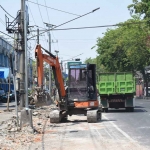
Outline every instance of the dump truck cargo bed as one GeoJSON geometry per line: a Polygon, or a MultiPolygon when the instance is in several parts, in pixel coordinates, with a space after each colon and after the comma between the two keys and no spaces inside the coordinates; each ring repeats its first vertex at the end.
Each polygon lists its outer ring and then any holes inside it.
{"type": "Polygon", "coordinates": [[[134,109],[134,102],[135,84],[135,79],[132,72],[121,72],[119,73],[100,73],[97,78],[97,88],[100,94],[101,99],[101,103],[105,111],[108,111],[108,108],[125,108],[130,111],[133,111],[134,109]]]}

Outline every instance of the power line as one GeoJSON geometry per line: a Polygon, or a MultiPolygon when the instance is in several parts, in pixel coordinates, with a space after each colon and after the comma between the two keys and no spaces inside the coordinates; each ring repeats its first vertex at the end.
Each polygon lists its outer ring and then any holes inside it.
{"type": "Polygon", "coordinates": [[[5,25],[4,21],[0,18],[0,22],[5,26],[5,25]]]}
{"type": "MultiPolygon", "coordinates": [[[[41,13],[40,6],[39,7],[38,0],[37,0],[38,8],[39,9],[40,15],[41,16],[42,22],[45,22],[43,21],[43,18],[41,13]]],[[[44,33],[44,37],[46,42],[46,38],[44,33]]],[[[44,24],[44,23],[43,24],[44,24]]],[[[46,44],[47,44],[47,43],[46,44]]]]}
{"type": "Polygon", "coordinates": [[[57,40],[68,41],[79,41],[86,40],[84,41],[88,40],[86,41],[91,40],[97,40],[95,39],[59,39],[57,40]]]}
{"type": "MultiPolygon", "coordinates": [[[[28,4],[29,10],[31,14],[33,20],[35,24],[36,24],[36,23],[31,10],[29,4],[28,2],[28,4]]],[[[36,44],[37,38],[35,41],[35,46],[36,44]]],[[[31,34],[33,37],[32,31],[31,34]]]]}
{"type": "MultiPolygon", "coordinates": [[[[87,13],[75,18],[61,24],[53,27],[53,28],[46,30],[38,34],[40,35],[44,33],[52,30],[56,28],[66,24],[73,21],[85,16],[91,13],[93,13],[101,8],[97,8],[87,13]]],[[[29,38],[28,39],[28,40],[36,36],[38,36],[36,35],[34,36],[33,36],[29,38]]]]}
{"type": "MultiPolygon", "coordinates": [[[[36,22],[35,21],[31,10],[29,5],[29,2],[28,5],[31,15],[32,16],[33,20],[36,25],[36,22]]],[[[28,1],[27,1],[28,2],[28,1]]]]}
{"type": "MultiPolygon", "coordinates": [[[[48,11],[47,7],[46,0],[44,0],[45,2],[46,10],[48,18],[49,23],[50,25],[50,21],[48,11]]],[[[52,33],[52,34],[55,39],[53,32],[52,33]]],[[[55,45],[54,48],[55,50],[55,45]]],[[[50,40],[50,42],[51,42],[51,41],[50,40]]]]}
{"type": "MultiPolygon", "coordinates": [[[[107,25],[97,26],[83,27],[75,28],[71,28],[57,29],[53,29],[53,31],[62,30],[70,30],[83,29],[97,28],[109,27],[122,26],[128,25],[132,25],[145,23],[147,22],[138,22],[136,23],[131,23],[119,24],[107,25]]],[[[45,32],[47,32],[46,29],[45,32]]],[[[44,31],[43,30],[43,32],[44,32],[44,31]]]]}
{"type": "Polygon", "coordinates": [[[15,19],[13,16],[12,16],[0,5],[1,8],[10,16],[15,19]]]}
{"type": "Polygon", "coordinates": [[[44,0],[46,9],[47,14],[49,23],[50,23],[50,21],[48,11],[47,7],[46,0],[44,0]]]}
{"type": "Polygon", "coordinates": [[[58,11],[69,14],[79,16],[81,15],[79,15],[65,11],[54,8],[47,6],[45,6],[41,4],[33,2],[28,0],[28,2],[42,6],[48,8],[58,11]]]}
{"type": "Polygon", "coordinates": [[[1,33],[17,41],[15,38],[1,31],[0,30],[1,33]]]}
{"type": "Polygon", "coordinates": [[[77,57],[85,53],[80,53],[82,54],[77,55],[66,60],[61,61],[63,62],[66,61],[70,61],[69,60],[77,57]]]}
{"type": "Polygon", "coordinates": [[[40,14],[42,21],[43,22],[44,22],[42,16],[40,8],[38,2],[38,0],[37,1],[37,3],[40,14]]]}
{"type": "MultiPolygon", "coordinates": [[[[86,29],[99,28],[111,27],[120,26],[131,25],[140,24],[147,23],[145,22],[137,22],[133,23],[129,23],[119,24],[108,25],[96,26],[82,27],[74,28],[70,28],[58,29],[52,28],[54,29],[44,30],[39,30],[43,32],[39,34],[41,34],[49,31],[50,30],[56,31],[63,30],[71,30],[82,29],[86,29]]],[[[33,32],[35,32],[35,30],[30,31],[33,32]]],[[[32,38],[31,36],[29,39],[32,38]]]]}

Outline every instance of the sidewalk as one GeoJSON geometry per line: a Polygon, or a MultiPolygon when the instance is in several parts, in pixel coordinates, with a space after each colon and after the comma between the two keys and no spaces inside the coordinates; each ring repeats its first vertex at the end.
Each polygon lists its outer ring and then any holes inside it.
{"type": "Polygon", "coordinates": [[[16,114],[14,110],[12,112],[8,112],[0,111],[0,123],[4,121],[6,121],[10,119],[14,116],[16,116],[16,114]]]}
{"type": "Polygon", "coordinates": [[[15,107],[15,102],[11,102],[9,105],[9,108],[10,112],[5,111],[7,108],[7,103],[0,103],[0,122],[6,121],[10,119],[14,116],[16,116],[15,107]]]}

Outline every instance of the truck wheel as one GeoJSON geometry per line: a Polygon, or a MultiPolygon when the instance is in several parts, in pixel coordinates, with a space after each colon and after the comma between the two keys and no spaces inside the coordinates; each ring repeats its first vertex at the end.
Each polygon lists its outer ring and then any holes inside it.
{"type": "Polygon", "coordinates": [[[130,108],[128,107],[126,107],[126,112],[129,112],[130,110],[130,108]]]}
{"type": "Polygon", "coordinates": [[[131,107],[130,110],[130,112],[134,112],[134,107],[131,107]]]}
{"type": "Polygon", "coordinates": [[[134,112],[134,107],[127,107],[126,110],[128,112],[134,112]]]}
{"type": "Polygon", "coordinates": [[[104,112],[108,112],[108,108],[104,108],[104,112]]]}

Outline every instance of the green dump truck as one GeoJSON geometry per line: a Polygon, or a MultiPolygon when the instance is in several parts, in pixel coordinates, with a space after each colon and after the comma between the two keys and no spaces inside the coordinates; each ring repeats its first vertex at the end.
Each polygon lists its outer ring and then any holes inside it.
{"type": "Polygon", "coordinates": [[[134,111],[134,103],[135,85],[135,79],[133,75],[133,73],[127,72],[122,72],[120,73],[100,73],[97,78],[97,88],[99,92],[103,111],[108,112],[108,108],[114,108],[116,109],[121,108],[125,108],[127,111],[132,112],[134,111]]]}

